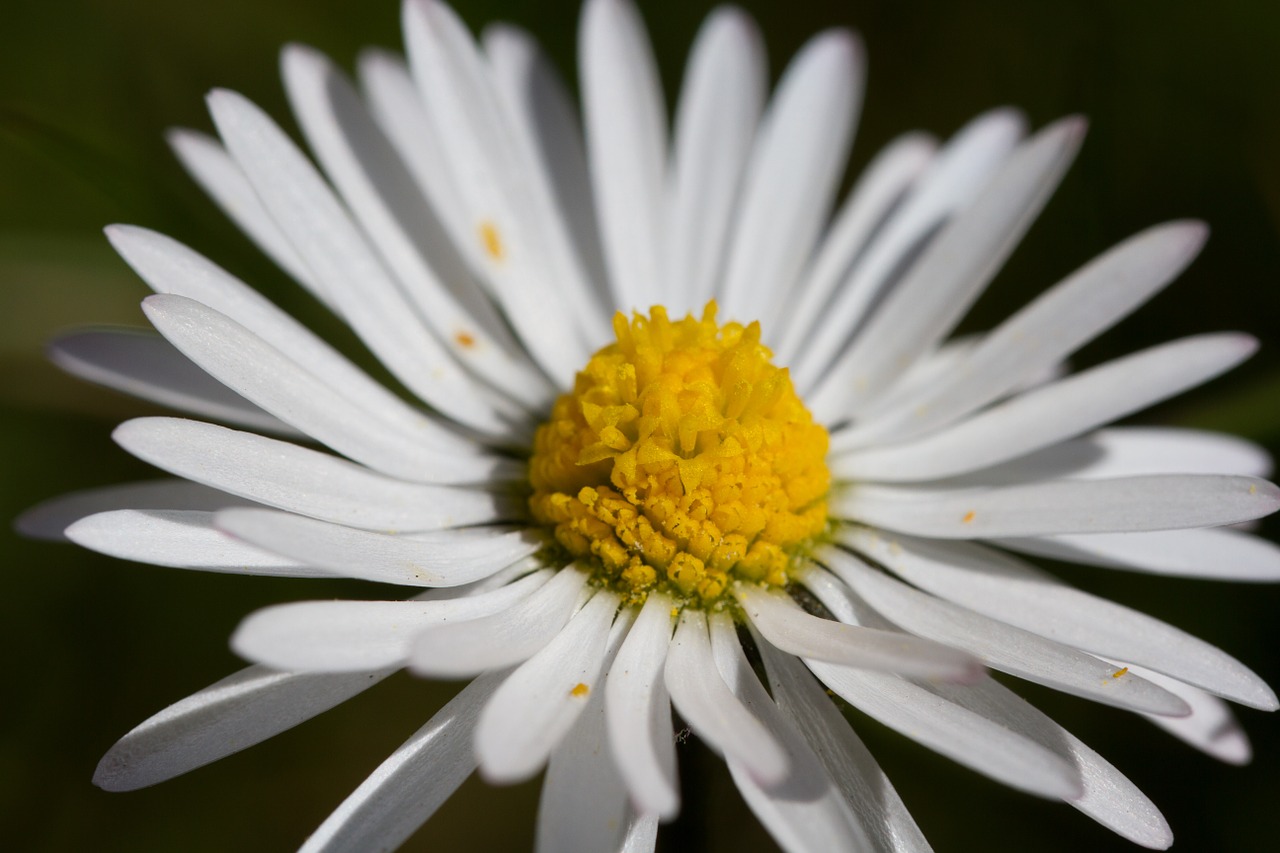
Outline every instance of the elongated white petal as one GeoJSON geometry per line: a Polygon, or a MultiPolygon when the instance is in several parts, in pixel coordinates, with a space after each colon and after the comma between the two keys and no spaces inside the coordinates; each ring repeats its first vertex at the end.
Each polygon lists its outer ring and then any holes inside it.
{"type": "Polygon", "coordinates": [[[452,185],[457,199],[453,235],[474,269],[484,277],[524,346],[550,377],[566,383],[591,352],[569,290],[560,287],[557,279],[568,274],[556,261],[564,258],[554,250],[560,231],[547,229],[547,218],[559,215],[540,201],[525,174],[538,167],[528,149],[523,149],[495,85],[491,69],[453,9],[435,0],[412,0],[403,5],[403,22],[410,65],[444,161],[458,178],[452,185]]]}
{"type": "Polygon", "coordinates": [[[500,613],[462,623],[430,627],[417,635],[410,650],[409,666],[415,673],[443,678],[472,676],[489,669],[507,666],[524,661],[548,643],[568,621],[583,593],[588,575],[573,565],[563,569],[533,594],[500,613]]]}
{"type": "Polygon", "coordinates": [[[606,260],[616,307],[623,309],[644,308],[645,293],[664,274],[662,249],[667,136],[665,107],[653,52],[638,13],[630,0],[590,0],[583,7],[579,39],[579,68],[588,156],[606,260]]]}
{"type": "Polygon", "coordinates": [[[842,447],[882,440],[899,441],[929,432],[981,408],[1018,385],[1025,378],[1050,368],[1134,310],[1176,277],[1198,253],[1207,236],[1207,228],[1200,222],[1176,222],[1149,229],[1118,245],[1044,293],[983,338],[967,358],[919,394],[895,400],[891,407],[870,405],[864,413],[865,426],[860,425],[842,438],[842,447]]]}
{"type": "Polygon", "coordinates": [[[607,638],[621,599],[615,593],[599,590],[552,640],[526,661],[505,680],[482,711],[476,730],[475,749],[482,776],[493,783],[514,783],[531,777],[541,769],[554,749],[587,706],[592,691],[601,686],[603,665],[607,652],[607,638]]]}
{"type": "MultiPolygon", "coordinates": [[[[626,785],[608,751],[606,727],[605,697],[596,690],[589,696],[586,707],[571,730],[551,754],[539,801],[535,849],[541,853],[560,853],[568,851],[601,851],[621,853],[628,848],[629,836],[644,832],[642,822],[653,822],[656,835],[657,815],[644,819],[629,805],[626,785]]],[[[653,851],[651,842],[646,853],[653,851]]]]}
{"type": "Polygon", "coordinates": [[[266,210],[245,175],[218,140],[199,132],[185,129],[173,129],[166,135],[167,140],[187,171],[233,222],[266,254],[295,280],[324,301],[326,296],[316,283],[306,264],[266,210]]]}
{"type": "Polygon", "coordinates": [[[898,633],[854,626],[810,615],[781,593],[772,593],[747,584],[736,584],[732,590],[754,627],[779,649],[792,654],[844,665],[897,673],[908,676],[954,680],[969,680],[981,674],[981,663],[971,656],[954,648],[898,633]]]}
{"type": "Polygon", "coordinates": [[[760,35],[752,18],[734,7],[719,7],[707,16],[691,49],[677,106],[671,154],[670,190],[666,234],[667,276],[653,287],[654,296],[679,317],[683,311],[696,311],[710,298],[723,265],[742,178],[765,98],[768,64],[760,35]]]}
{"type": "Polygon", "coordinates": [[[1154,804],[1138,788],[1102,757],[1021,698],[992,679],[986,677],[973,685],[938,685],[934,688],[939,695],[1053,750],[1065,754],[1078,769],[1083,785],[1082,794],[1066,799],[1069,804],[1113,831],[1133,842],[1152,849],[1166,849],[1174,840],[1169,826],[1154,804]]]}
{"type": "Polygon", "coordinates": [[[1115,427],[1094,432],[1087,439],[1102,452],[1101,458],[1071,476],[1097,478],[1154,473],[1206,473],[1229,474],[1265,478],[1270,476],[1273,470],[1272,460],[1265,449],[1245,439],[1228,434],[1173,427],[1115,427]]]}
{"type": "Polygon", "coordinates": [[[952,542],[940,543],[906,537],[883,537],[863,529],[841,531],[841,540],[872,558],[920,588],[974,611],[1030,632],[1091,653],[1148,666],[1180,680],[1241,703],[1269,710],[1277,708],[1276,696],[1259,677],[1241,663],[1215,647],[1157,619],[1065,585],[1053,577],[1008,556],[972,543],[952,542]]]}
{"type": "Polygon", "coordinates": [[[428,263],[441,240],[419,245],[417,235],[437,232],[440,226],[420,193],[413,186],[409,173],[346,78],[321,53],[297,45],[285,48],[282,58],[283,74],[293,110],[318,159],[427,326],[453,358],[508,395],[531,407],[547,404],[550,391],[543,376],[522,357],[512,357],[510,338],[495,338],[488,330],[498,324],[478,322],[453,296],[428,263]]]}
{"type": "Polygon", "coordinates": [[[1084,120],[1069,117],[1044,129],[1015,152],[975,202],[943,230],[886,299],[827,378],[819,392],[807,399],[816,417],[829,422],[857,412],[860,406],[882,391],[922,353],[927,353],[947,335],[994,275],[1051,194],[1076,153],[1084,134],[1084,120]]]}
{"type": "Polygon", "coordinates": [[[1023,735],[900,677],[807,660],[806,664],[828,688],[855,707],[892,729],[938,753],[1009,786],[1035,795],[1056,799],[1067,799],[1080,795],[1082,788],[1079,773],[1070,761],[1057,750],[1048,749],[1023,735]]]}
{"type": "Polygon", "coordinates": [[[832,501],[832,511],[836,516],[899,532],[935,538],[956,539],[1040,536],[1064,533],[1095,533],[1134,532],[1233,524],[1267,515],[1280,507],[1280,489],[1268,482],[1247,477],[1203,475],[1153,475],[1096,480],[1060,480],[985,490],[944,490],[887,486],[857,486],[832,501]]]}
{"type": "Polygon", "coordinates": [[[867,850],[869,842],[855,814],[812,747],[781,713],[757,678],[741,649],[731,617],[723,613],[711,615],[712,646],[717,668],[736,696],[778,739],[789,759],[790,771],[782,783],[766,786],[761,784],[742,763],[732,758],[728,759],[729,770],[744,798],[769,832],[785,850],[867,850]]]}
{"type": "Polygon", "coordinates": [[[952,137],[881,228],[843,282],[831,304],[796,343],[798,360],[794,363],[797,385],[808,397],[815,384],[823,377],[830,363],[846,348],[854,334],[865,325],[867,313],[889,286],[894,288],[922,250],[931,244],[941,225],[969,206],[988,183],[1025,133],[1025,119],[1015,109],[996,109],[974,118],[952,137]]]}
{"type": "Polygon", "coordinates": [[[480,676],[469,684],[383,762],[309,837],[298,853],[362,853],[373,850],[395,850],[447,800],[476,768],[470,740],[481,708],[500,683],[505,672],[480,676]]]}
{"type": "Polygon", "coordinates": [[[781,784],[787,777],[791,766],[785,749],[770,732],[735,696],[718,671],[713,658],[706,617],[701,611],[686,608],[682,613],[664,666],[665,681],[675,707],[696,734],[714,750],[744,767],[751,776],[765,787],[781,784]]]}
{"type": "Polygon", "coordinates": [[[1192,713],[1186,717],[1176,718],[1146,715],[1151,722],[1197,749],[1223,762],[1238,765],[1248,764],[1252,757],[1252,748],[1247,735],[1226,702],[1211,694],[1154,671],[1131,665],[1131,670],[1178,695],[1192,707],[1192,713]]]}
{"type": "Polygon", "coordinates": [[[98,329],[72,332],[56,337],[47,347],[50,360],[72,375],[154,403],[225,422],[280,434],[297,435],[295,430],[246,400],[199,368],[163,338],[148,332],[126,329],[98,329]]]}
{"type": "Polygon", "coordinates": [[[340,674],[289,674],[262,667],[252,665],[164,709],[135,728],[114,745],[100,761],[94,775],[94,784],[108,791],[136,790],[165,781],[261,742],[343,702],[376,684],[395,670],[340,674]]]}
{"type": "Polygon", "coordinates": [[[106,511],[123,509],[142,510],[196,510],[210,512],[235,505],[248,505],[247,501],[187,480],[163,479],[116,485],[68,493],[43,502],[25,511],[14,522],[15,528],[25,536],[51,540],[65,540],[64,532],[69,525],[87,516],[106,511]]]}
{"type": "Polygon", "coordinates": [[[414,586],[447,587],[463,585],[488,576],[541,548],[543,542],[525,531],[504,532],[484,529],[437,530],[406,537],[365,531],[275,510],[246,508],[223,511],[214,518],[218,528],[262,548],[308,564],[324,567],[336,575],[414,586]]]}
{"type": "Polygon", "coordinates": [[[243,282],[184,245],[161,234],[134,226],[112,225],[105,230],[111,244],[156,293],[184,296],[217,311],[265,341],[324,381],[337,394],[359,407],[367,423],[386,423],[417,436],[416,440],[430,445],[439,429],[426,421],[421,411],[413,408],[370,377],[339,352],[243,282]]]}
{"type": "Polygon", "coordinates": [[[419,436],[385,425],[371,424],[361,409],[311,372],[236,322],[201,304],[180,296],[160,295],[144,299],[143,308],[156,328],[197,364],[233,389],[296,428],[357,461],[388,474],[416,482],[478,482],[509,466],[481,455],[475,447],[422,417],[419,436]]]}
{"type": "Polygon", "coordinates": [[[772,689],[772,695],[780,711],[809,743],[869,837],[871,849],[888,853],[929,853],[932,849],[889,780],[831,699],[798,659],[782,652],[755,633],[756,640],[772,689]]]}
{"type": "Polygon", "coordinates": [[[1197,336],[1154,347],[1024,393],[931,436],[887,447],[854,451],[842,456],[837,468],[841,472],[857,471],[861,479],[905,482],[938,479],[981,469],[1053,444],[1118,419],[1188,389],[1230,369],[1253,353],[1258,343],[1247,335],[1226,334],[1197,336]]]}
{"type": "Polygon", "coordinates": [[[614,762],[621,774],[636,810],[642,814],[655,814],[668,820],[675,816],[679,806],[670,701],[663,678],[663,670],[672,634],[672,599],[660,593],[651,591],[609,670],[604,689],[608,742],[614,762]]]}
{"type": "Polygon", "coordinates": [[[282,670],[323,672],[360,671],[405,665],[411,642],[418,631],[430,625],[461,622],[501,612],[529,595],[550,578],[551,570],[543,570],[487,593],[456,598],[420,601],[347,601],[301,602],[275,606],[256,611],[240,623],[231,639],[232,649],[243,658],[282,670]]]}
{"type": "Polygon", "coordinates": [[[871,569],[846,552],[827,547],[819,557],[862,598],[896,624],[909,631],[972,652],[992,668],[1072,694],[1125,709],[1177,716],[1189,714],[1189,707],[1176,696],[1144,680],[1068,646],[1041,637],[916,591],[871,569]]]}
{"type": "Polygon", "coordinates": [[[97,513],[78,520],[65,530],[67,538],[83,547],[119,558],[170,567],[229,573],[294,577],[333,577],[332,573],[311,565],[283,557],[235,540],[213,526],[214,512],[194,510],[135,510],[130,509],[97,513]]]}
{"type": "Polygon", "coordinates": [[[322,178],[277,125],[255,105],[236,93],[218,89],[209,96],[209,108],[227,147],[254,186],[266,207],[307,261],[318,281],[365,343],[405,385],[436,408],[469,427],[495,435],[504,435],[510,427],[474,392],[473,384],[424,329],[423,324],[322,178]]]}
{"type": "Polygon", "coordinates": [[[724,277],[717,294],[726,318],[745,321],[774,315],[785,290],[779,283],[794,281],[811,254],[830,211],[852,140],[863,90],[863,49],[857,37],[848,31],[833,30],[815,36],[800,51],[785,70],[762,121],[746,171],[724,277]]]}
{"type": "Polygon", "coordinates": [[[112,437],[135,456],[175,474],[271,506],[331,522],[366,529],[403,532],[437,529],[517,517],[518,510],[492,492],[402,482],[325,453],[284,442],[195,421],[167,418],[139,418],[120,425],[112,437]]]}
{"type": "Polygon", "coordinates": [[[1274,582],[1280,580],[1280,546],[1251,534],[1229,529],[1195,529],[1137,533],[1065,535],[1026,538],[1002,539],[995,543],[1014,550],[1065,561],[1149,573],[1245,582],[1274,582]]]}
{"type": "Polygon", "coordinates": [[[935,153],[936,141],[923,133],[909,133],[894,140],[877,154],[859,176],[855,185],[833,219],[795,293],[789,294],[786,309],[765,332],[766,340],[776,342],[775,357],[777,363],[790,364],[800,347],[854,263],[861,257],[876,228],[883,224],[912,183],[930,163],[935,153]]]}
{"type": "Polygon", "coordinates": [[[514,142],[523,147],[530,167],[525,170],[532,201],[543,213],[538,217],[547,228],[548,250],[557,271],[555,286],[570,290],[569,302],[586,331],[607,322],[607,282],[582,129],[577,106],[549,58],[530,34],[512,25],[499,23],[484,28],[481,41],[493,72],[494,86],[510,117],[514,142]]]}

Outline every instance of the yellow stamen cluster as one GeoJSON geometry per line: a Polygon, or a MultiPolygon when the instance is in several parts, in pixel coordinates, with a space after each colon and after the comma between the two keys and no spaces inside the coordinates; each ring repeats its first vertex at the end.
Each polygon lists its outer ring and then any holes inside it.
{"type": "Polygon", "coordinates": [[[715,603],[735,577],[784,586],[793,551],[825,529],[829,472],[824,462],[829,438],[796,395],[787,370],[773,366],[769,350],[760,343],[760,324],[715,323],[716,305],[712,301],[699,319],[691,315],[673,323],[660,305],[628,321],[621,312],[613,318],[617,341],[596,353],[576,378],[574,390],[558,399],[547,422],[537,431],[530,467],[532,513],[538,521],[553,527],[556,540],[576,557],[593,557],[604,582],[638,602],[652,589],[666,590],[689,602],[715,603]]]}

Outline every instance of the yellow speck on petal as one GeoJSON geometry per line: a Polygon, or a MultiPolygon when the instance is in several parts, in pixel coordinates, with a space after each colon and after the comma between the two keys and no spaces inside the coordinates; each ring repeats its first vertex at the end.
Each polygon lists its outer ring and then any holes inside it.
{"type": "Polygon", "coordinates": [[[479,226],[479,235],[485,252],[493,261],[502,261],[505,256],[505,248],[499,231],[495,223],[490,220],[483,220],[479,226]]]}
{"type": "Polygon", "coordinates": [[[476,346],[476,337],[465,331],[457,331],[454,336],[455,342],[464,349],[470,349],[476,346]]]}
{"type": "Polygon", "coordinates": [[[1127,666],[1117,670],[1110,675],[1114,679],[1118,679],[1125,675],[1129,672],[1129,668],[1127,666]]]}
{"type": "Polygon", "coordinates": [[[972,523],[976,517],[976,512],[970,509],[962,518],[962,523],[967,524],[972,523]]]}
{"type": "Polygon", "coordinates": [[[588,685],[580,682],[571,689],[570,694],[575,697],[583,697],[589,694],[590,690],[588,685]]]}
{"type": "Polygon", "coordinates": [[[1252,495],[1257,493],[1257,488],[1256,484],[1251,484],[1249,488],[1249,493],[1252,495]]]}
{"type": "Polygon", "coordinates": [[[655,589],[672,595],[680,604],[710,605],[727,595],[734,579],[785,586],[796,551],[826,529],[830,475],[825,462],[829,436],[796,395],[788,370],[772,365],[772,353],[760,342],[760,324],[716,323],[717,304],[710,302],[701,315],[672,321],[660,305],[646,315],[614,315],[616,342],[596,352],[576,377],[573,392],[561,396],[536,434],[529,468],[532,515],[552,529],[560,546],[594,564],[598,581],[635,605],[655,589]]]}

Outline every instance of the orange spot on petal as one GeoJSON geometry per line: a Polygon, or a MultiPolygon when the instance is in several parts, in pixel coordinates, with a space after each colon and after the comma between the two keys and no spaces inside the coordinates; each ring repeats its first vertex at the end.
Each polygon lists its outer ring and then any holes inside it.
{"type": "Polygon", "coordinates": [[[467,332],[463,331],[457,331],[454,336],[455,342],[464,349],[470,349],[476,346],[476,340],[474,336],[467,332]]]}
{"type": "Polygon", "coordinates": [[[571,696],[578,697],[587,696],[590,691],[589,686],[584,683],[579,683],[570,690],[571,696]]]}
{"type": "Polygon", "coordinates": [[[505,250],[500,233],[495,223],[489,220],[485,220],[479,224],[479,235],[485,252],[493,261],[501,261],[505,255],[505,250]]]}
{"type": "Polygon", "coordinates": [[[976,517],[976,512],[971,510],[965,514],[962,518],[962,523],[967,524],[971,523],[976,517]]]}
{"type": "Polygon", "coordinates": [[[1113,679],[1117,679],[1127,674],[1130,669],[1126,666],[1114,672],[1111,676],[1113,679]]]}

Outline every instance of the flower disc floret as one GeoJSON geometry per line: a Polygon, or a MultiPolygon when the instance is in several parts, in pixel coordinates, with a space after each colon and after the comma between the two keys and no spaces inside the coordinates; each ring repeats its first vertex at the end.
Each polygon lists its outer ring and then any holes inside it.
{"type": "Polygon", "coordinates": [[[530,467],[532,514],[553,529],[556,540],[576,557],[589,558],[604,582],[637,602],[657,588],[705,606],[718,601],[734,578],[785,586],[792,557],[825,529],[830,476],[825,461],[829,438],[796,394],[787,370],[772,365],[770,351],[760,343],[760,323],[717,325],[714,301],[701,314],[672,322],[661,305],[647,315],[614,315],[616,342],[598,351],[576,377],[574,390],[557,399],[549,419],[537,430],[530,467]]]}

